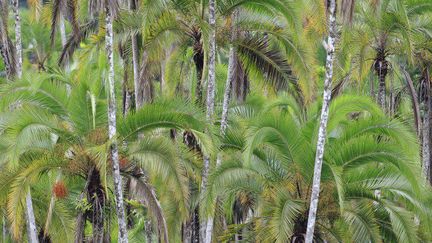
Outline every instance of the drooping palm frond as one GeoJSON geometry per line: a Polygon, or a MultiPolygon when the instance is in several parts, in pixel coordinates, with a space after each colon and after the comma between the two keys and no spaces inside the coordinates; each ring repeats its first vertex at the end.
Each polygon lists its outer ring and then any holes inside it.
{"type": "Polygon", "coordinates": [[[168,228],[164,214],[162,209],[160,203],[155,194],[154,188],[147,182],[145,178],[138,178],[134,177],[134,181],[137,186],[135,193],[135,197],[143,197],[146,202],[151,214],[153,214],[156,219],[158,227],[158,234],[161,235],[165,242],[169,242],[168,232],[168,228]]]}
{"type": "Polygon", "coordinates": [[[270,48],[265,39],[256,37],[251,37],[249,38],[245,38],[236,42],[238,54],[246,70],[253,73],[262,74],[265,80],[269,82],[278,89],[287,89],[290,83],[296,84],[296,80],[292,75],[292,71],[287,61],[279,50],[270,48]]]}
{"type": "Polygon", "coordinates": [[[99,22],[99,21],[96,17],[80,27],[79,31],[79,35],[74,35],[70,36],[68,40],[61,53],[58,63],[60,65],[64,65],[65,61],[71,58],[73,54],[77,49],[82,41],[89,36],[94,33],[98,30],[99,22]]]}

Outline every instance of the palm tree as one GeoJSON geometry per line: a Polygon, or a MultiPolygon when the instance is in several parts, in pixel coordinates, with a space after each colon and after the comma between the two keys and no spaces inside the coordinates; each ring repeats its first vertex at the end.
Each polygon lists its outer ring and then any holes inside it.
{"type": "MultiPolygon", "coordinates": [[[[236,69],[235,57],[236,53],[233,45],[231,44],[229,51],[228,72],[224,91],[222,111],[220,129],[220,133],[223,137],[227,128],[228,118],[228,107],[231,96],[232,86],[234,79],[235,67],[236,69]]],[[[214,216],[211,214],[207,221],[206,228],[206,242],[210,243],[212,236],[213,232],[214,216]]],[[[238,14],[238,10],[234,10],[231,17],[231,41],[234,41],[236,37],[235,23],[238,14]]],[[[216,167],[220,166],[221,162],[221,158],[218,153],[216,161],[216,167]]]]}
{"type": "MultiPolygon", "coordinates": [[[[16,156],[41,152],[40,156],[28,158],[33,161],[25,164],[15,170],[5,169],[4,177],[9,181],[2,189],[5,195],[13,195],[8,199],[12,225],[18,238],[20,228],[20,212],[19,204],[14,204],[12,200],[21,200],[25,195],[17,193],[24,188],[37,178],[46,178],[52,172],[62,171],[63,179],[71,191],[72,201],[79,200],[78,205],[67,209],[77,214],[76,233],[76,241],[80,242],[86,237],[84,233],[86,221],[91,221],[93,230],[93,240],[106,239],[110,234],[109,211],[111,203],[108,199],[108,181],[110,142],[104,129],[107,123],[107,116],[104,91],[100,92],[101,85],[96,82],[82,80],[77,87],[73,85],[70,98],[66,97],[66,85],[60,81],[51,81],[58,74],[46,76],[41,80],[24,81],[12,84],[2,92],[3,109],[20,99],[22,106],[15,111],[16,116],[4,128],[3,138],[22,149],[8,150],[1,159],[12,162],[16,156]],[[41,82],[36,91],[32,87],[31,82],[41,82]],[[28,128],[34,132],[27,133],[28,128]],[[28,113],[29,109],[36,111],[28,113]]],[[[131,179],[131,183],[136,184],[131,200],[149,209],[148,218],[155,223],[160,238],[167,243],[169,238],[176,239],[182,220],[187,216],[188,194],[188,184],[183,171],[192,166],[187,161],[192,154],[182,146],[179,151],[165,134],[160,134],[161,129],[187,130],[197,138],[203,151],[211,154],[211,141],[201,131],[205,130],[205,115],[191,104],[179,101],[171,101],[147,106],[135,113],[119,121],[119,138],[120,144],[128,143],[128,149],[120,147],[122,174],[131,179]],[[167,213],[163,207],[174,203],[173,215],[167,213]],[[145,135],[143,139],[139,139],[139,134],[145,135]],[[176,228],[178,231],[167,231],[176,228]]],[[[53,207],[54,212],[49,213],[51,194],[43,207],[38,204],[36,211],[47,212],[46,216],[37,217],[39,225],[45,217],[45,222],[52,221],[49,228],[43,228],[44,239],[61,237],[61,232],[53,232],[50,227],[57,227],[53,223],[58,222],[58,208],[63,206],[57,200],[53,207]]],[[[132,230],[132,238],[137,236],[132,230]]],[[[39,186],[38,181],[33,188],[39,186]]],[[[45,183],[40,188],[47,187],[45,183]]],[[[128,215],[131,221],[133,215],[128,215]]],[[[139,227],[138,223],[132,227],[139,227]]]]}
{"type": "MultiPolygon", "coordinates": [[[[206,116],[207,120],[210,124],[213,122],[215,100],[216,72],[215,74],[216,62],[216,14],[215,16],[216,8],[216,4],[215,0],[209,0],[209,25],[210,29],[209,40],[209,60],[207,88],[206,116]]],[[[210,159],[209,155],[205,154],[202,175],[201,188],[201,192],[205,193],[207,185],[208,176],[210,168],[210,159]]],[[[211,229],[212,227],[210,218],[207,223],[203,223],[201,227],[202,227],[201,234],[203,241],[207,243],[211,243],[211,229]]]]}
{"type": "MultiPolygon", "coordinates": [[[[364,73],[368,71],[367,65],[370,65],[371,71],[375,73],[378,80],[377,102],[386,110],[386,79],[388,75],[398,68],[397,60],[397,56],[401,57],[412,64],[414,59],[414,46],[416,33],[420,33],[429,28],[424,22],[418,20],[430,7],[430,3],[421,0],[417,1],[403,0],[405,1],[365,2],[358,2],[357,9],[354,13],[355,17],[352,26],[347,27],[348,35],[354,35],[356,36],[346,43],[350,46],[349,51],[354,55],[353,61],[358,68],[359,72],[359,80],[365,80],[364,73]]],[[[375,95],[374,81],[371,84],[371,93],[375,95]]]]}
{"type": "Polygon", "coordinates": [[[113,27],[113,20],[115,12],[116,11],[111,4],[118,3],[115,1],[114,1],[106,6],[106,17],[105,21],[106,29],[106,46],[109,68],[107,84],[109,92],[108,99],[108,131],[109,139],[112,140],[111,149],[111,155],[114,177],[114,182],[116,202],[116,208],[118,219],[119,236],[118,237],[119,242],[126,243],[128,242],[126,223],[126,219],[124,209],[122,179],[120,173],[118,149],[116,138],[117,134],[116,121],[116,104],[115,91],[114,70],[113,27]]]}
{"type": "MultiPolygon", "coordinates": [[[[374,102],[367,98],[355,96],[341,96],[334,99],[329,110],[328,132],[329,136],[323,163],[321,194],[314,240],[323,240],[344,242],[393,241],[426,240],[417,230],[427,223],[427,213],[422,208],[427,202],[422,199],[421,193],[423,180],[416,175],[420,172],[416,140],[415,136],[406,125],[396,120],[387,119],[374,102]],[[412,199],[400,204],[396,203],[402,193],[412,199]],[[421,218],[419,228],[413,222],[414,213],[421,218]],[[381,197],[377,197],[373,192],[377,189],[381,191],[381,197]],[[376,140],[377,136],[383,136],[381,140],[376,140]]],[[[233,108],[232,122],[221,142],[223,150],[224,163],[210,175],[208,197],[213,199],[219,195],[222,207],[228,220],[235,224],[229,225],[220,239],[228,240],[236,233],[245,241],[276,242],[303,242],[307,228],[308,206],[311,196],[310,192],[313,182],[313,177],[310,172],[314,166],[315,144],[311,142],[318,136],[317,128],[321,122],[317,119],[319,112],[317,106],[312,105],[305,119],[298,104],[290,97],[282,96],[269,103],[264,99],[255,97],[244,105],[233,108]]]]}
{"type": "Polygon", "coordinates": [[[305,239],[305,243],[311,243],[313,242],[316,217],[318,206],[322,168],[324,153],[324,148],[327,136],[327,127],[331,95],[333,74],[333,66],[336,38],[336,0],[330,0],[328,8],[328,18],[329,32],[328,39],[326,43],[327,58],[326,59],[326,69],[324,85],[323,98],[319,129],[318,133],[316,154],[315,161],[314,172],[308,217],[307,224],[307,229],[305,239]]]}

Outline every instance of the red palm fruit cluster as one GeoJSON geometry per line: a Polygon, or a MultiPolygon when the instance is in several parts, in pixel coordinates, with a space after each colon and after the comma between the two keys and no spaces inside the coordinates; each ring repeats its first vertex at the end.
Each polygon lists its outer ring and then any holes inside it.
{"type": "Polygon", "coordinates": [[[129,164],[129,160],[125,157],[121,157],[123,158],[120,158],[119,165],[121,169],[125,169],[129,164]]]}
{"type": "Polygon", "coordinates": [[[63,181],[57,181],[54,185],[52,190],[56,198],[61,199],[65,198],[67,196],[68,192],[66,187],[63,181]]]}

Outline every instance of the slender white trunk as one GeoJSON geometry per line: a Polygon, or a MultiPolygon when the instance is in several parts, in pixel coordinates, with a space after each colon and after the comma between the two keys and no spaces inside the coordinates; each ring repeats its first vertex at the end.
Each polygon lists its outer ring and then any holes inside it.
{"type": "Polygon", "coordinates": [[[426,112],[424,116],[422,126],[422,153],[423,167],[423,171],[428,182],[429,180],[430,182],[430,123],[429,112],[426,112]]]}
{"type": "MultiPolygon", "coordinates": [[[[66,48],[65,47],[67,43],[66,30],[65,26],[64,17],[62,13],[60,13],[59,20],[59,28],[61,40],[62,48],[66,48]]],[[[69,64],[69,60],[66,58],[64,62],[65,72],[68,73],[69,73],[70,69],[69,64]]],[[[71,92],[71,86],[68,84],[66,84],[66,89],[68,97],[69,96],[71,92]]]]}
{"type": "Polygon", "coordinates": [[[431,111],[432,107],[430,97],[430,91],[431,87],[427,75],[424,75],[426,80],[423,81],[426,83],[424,99],[423,100],[424,113],[421,126],[422,134],[422,165],[424,174],[428,182],[432,181],[431,180],[431,173],[430,168],[431,164],[430,143],[430,135],[431,126],[430,128],[431,111]]]}
{"type": "MultiPolygon", "coordinates": [[[[215,14],[216,0],[209,0],[209,23],[210,27],[209,44],[209,58],[207,92],[207,100],[206,104],[207,108],[207,112],[206,117],[209,124],[212,124],[212,120],[214,111],[215,85],[216,46],[216,19],[215,14]]],[[[206,190],[208,177],[210,166],[210,159],[208,155],[204,155],[204,164],[203,168],[202,177],[201,191],[203,194],[206,190]]],[[[206,239],[206,224],[204,221],[201,226],[201,237],[203,240],[206,239]]]]}
{"type": "Polygon", "coordinates": [[[36,243],[38,242],[37,231],[34,213],[31,196],[30,190],[29,188],[26,197],[26,212],[27,234],[29,243],[36,243]]]}
{"type": "Polygon", "coordinates": [[[329,112],[329,108],[331,97],[333,70],[334,53],[335,49],[336,25],[336,5],[335,0],[330,0],[328,19],[329,29],[329,34],[327,42],[326,74],[325,79],[324,86],[323,101],[317,143],[312,189],[311,195],[306,235],[305,242],[308,243],[313,243],[313,238],[318,204],[320,188],[320,182],[326,136],[327,125],[329,112]]]}
{"type": "Polygon", "coordinates": [[[65,47],[66,43],[67,43],[66,32],[64,19],[63,14],[60,13],[59,20],[59,27],[60,35],[61,39],[62,47],[65,47]]]}
{"type": "Polygon", "coordinates": [[[16,66],[12,66],[14,65],[14,61],[13,50],[12,51],[9,44],[8,35],[8,22],[7,24],[8,16],[8,7],[7,0],[0,0],[0,54],[3,59],[5,67],[6,75],[7,79],[10,80],[16,73],[16,66]]]}
{"type": "Polygon", "coordinates": [[[106,13],[106,49],[108,57],[109,66],[108,79],[108,87],[109,91],[108,102],[108,131],[109,139],[113,141],[111,147],[111,157],[113,169],[114,188],[119,231],[118,236],[118,242],[123,243],[128,242],[125,213],[124,211],[122,179],[120,174],[119,161],[118,148],[116,140],[116,103],[115,92],[114,71],[113,48],[113,18],[112,13],[107,6],[106,13]]]}
{"type": "Polygon", "coordinates": [[[135,35],[134,34],[131,38],[132,46],[132,60],[133,70],[134,90],[136,106],[136,110],[137,109],[141,107],[141,99],[139,93],[140,89],[139,76],[139,56],[138,52],[137,39],[135,35]]]}
{"type": "MultiPolygon", "coordinates": [[[[227,127],[228,109],[234,77],[236,65],[235,60],[236,51],[232,43],[230,46],[229,54],[228,73],[225,85],[222,114],[221,120],[220,131],[221,135],[224,135],[227,127]]],[[[212,239],[213,228],[214,220],[214,216],[212,216],[207,219],[205,238],[205,243],[211,243],[212,239]]],[[[231,43],[236,38],[235,33],[236,33],[234,24],[237,17],[237,10],[235,10],[232,15],[232,19],[231,32],[232,34],[231,39],[231,43]]],[[[221,154],[217,154],[216,167],[220,166],[221,162],[221,154]]],[[[217,199],[216,202],[217,204],[217,199]]]]}
{"type": "Polygon", "coordinates": [[[12,8],[14,16],[15,24],[15,36],[16,44],[15,42],[16,50],[16,67],[17,77],[20,78],[22,77],[22,50],[21,29],[21,22],[19,12],[19,0],[12,0],[12,8]]]}

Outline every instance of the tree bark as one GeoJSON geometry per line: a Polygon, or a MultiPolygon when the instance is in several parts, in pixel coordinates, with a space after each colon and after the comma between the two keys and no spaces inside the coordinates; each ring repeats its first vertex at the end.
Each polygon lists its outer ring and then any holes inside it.
{"type": "MultiPolygon", "coordinates": [[[[208,121],[211,125],[214,111],[215,85],[215,57],[216,51],[215,34],[215,0],[209,0],[209,19],[210,27],[209,50],[209,65],[208,76],[207,97],[206,106],[207,108],[206,117],[208,121]]],[[[209,169],[209,157],[205,155],[204,164],[203,175],[201,189],[205,191],[209,169]]]]}
{"type": "MultiPolygon", "coordinates": [[[[141,100],[139,98],[138,100],[140,88],[139,75],[139,52],[138,47],[137,36],[136,35],[132,35],[131,37],[132,55],[133,78],[134,82],[134,91],[136,104],[135,105],[136,109],[140,108],[142,105],[137,102],[141,100]]],[[[133,0],[129,0],[129,9],[132,10],[136,10],[137,8],[137,1],[133,0]]]]}
{"type": "Polygon", "coordinates": [[[59,28],[61,40],[62,47],[64,48],[67,42],[66,32],[64,18],[62,13],[60,13],[59,20],[59,28]]]}
{"type": "Polygon", "coordinates": [[[29,187],[26,197],[26,212],[27,230],[28,242],[31,243],[37,243],[38,241],[37,230],[34,213],[31,195],[30,190],[30,188],[29,187]]]}
{"type": "MultiPolygon", "coordinates": [[[[216,23],[215,10],[216,5],[215,0],[209,0],[209,23],[210,27],[209,42],[209,60],[208,75],[207,98],[206,104],[207,108],[206,116],[208,124],[213,124],[212,118],[213,119],[215,96],[215,81],[216,49],[216,31],[215,27],[216,23]]],[[[206,190],[210,166],[210,160],[209,155],[204,155],[204,163],[202,175],[201,193],[204,193],[206,190]]],[[[201,230],[201,239],[206,239],[206,223],[202,221],[201,230]]]]}
{"type": "Polygon", "coordinates": [[[378,92],[377,101],[380,106],[385,112],[386,108],[386,85],[385,81],[388,71],[388,62],[386,59],[385,41],[383,40],[382,39],[380,46],[377,50],[374,66],[375,71],[378,76],[378,82],[379,80],[378,88],[378,92]]]}
{"type": "Polygon", "coordinates": [[[16,73],[15,57],[15,53],[13,45],[8,36],[8,4],[7,0],[0,0],[0,55],[1,55],[5,65],[7,79],[10,80],[16,73]]]}
{"type": "Polygon", "coordinates": [[[135,35],[134,34],[131,38],[132,46],[132,56],[133,76],[134,84],[135,104],[136,109],[140,108],[142,104],[142,97],[140,94],[140,90],[141,90],[140,86],[139,71],[139,56],[137,43],[137,39],[135,35]]]}
{"type": "MultiPolygon", "coordinates": [[[[231,32],[232,34],[231,39],[231,43],[229,51],[228,73],[225,85],[222,113],[220,128],[220,132],[222,136],[224,135],[227,127],[228,109],[231,93],[232,85],[234,78],[236,63],[235,57],[236,53],[235,49],[232,43],[236,39],[235,23],[238,13],[235,9],[231,17],[232,18],[231,23],[231,32]]],[[[212,239],[214,219],[214,215],[209,217],[206,224],[205,243],[211,243],[212,239]]],[[[216,163],[216,167],[220,166],[222,159],[218,153],[216,163]]],[[[216,204],[218,201],[216,199],[216,204]]]]}
{"type": "Polygon", "coordinates": [[[429,184],[431,181],[431,136],[430,138],[431,132],[431,123],[430,123],[432,108],[431,101],[430,96],[431,98],[431,87],[428,72],[429,71],[425,70],[422,75],[423,91],[423,95],[422,100],[424,111],[422,119],[422,123],[421,127],[422,133],[422,162],[423,172],[429,184]]]}
{"type": "Polygon", "coordinates": [[[108,102],[108,132],[109,138],[112,142],[110,150],[113,169],[114,188],[119,231],[118,236],[118,242],[123,243],[127,243],[128,241],[127,227],[124,209],[122,179],[120,174],[119,161],[118,148],[116,139],[116,105],[115,92],[114,71],[113,48],[113,20],[112,11],[110,10],[108,5],[106,8],[106,47],[109,65],[108,80],[108,87],[109,91],[108,102]]]}
{"type": "Polygon", "coordinates": [[[22,50],[21,29],[21,22],[19,12],[19,0],[12,0],[12,8],[14,16],[15,26],[15,38],[16,44],[15,42],[16,52],[16,67],[17,77],[20,78],[22,77],[22,50]]]}
{"type": "Polygon", "coordinates": [[[312,189],[310,203],[309,212],[305,242],[309,243],[313,242],[314,231],[320,190],[320,183],[326,136],[327,125],[329,112],[329,108],[331,97],[333,73],[333,67],[335,47],[336,31],[336,4],[335,0],[329,0],[329,7],[328,19],[329,29],[329,34],[327,42],[326,73],[324,84],[323,102],[322,106],[319,130],[318,135],[316,153],[312,189]]]}

